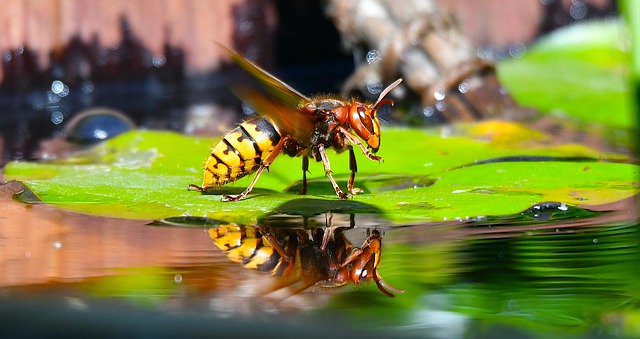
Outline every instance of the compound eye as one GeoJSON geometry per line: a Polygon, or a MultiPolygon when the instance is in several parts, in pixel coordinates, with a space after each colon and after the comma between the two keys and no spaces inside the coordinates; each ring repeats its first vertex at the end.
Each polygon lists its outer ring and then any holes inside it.
{"type": "Polygon", "coordinates": [[[374,129],[372,120],[371,116],[367,115],[364,107],[361,106],[357,108],[357,110],[358,114],[361,121],[365,128],[371,133],[373,133],[374,129]]]}

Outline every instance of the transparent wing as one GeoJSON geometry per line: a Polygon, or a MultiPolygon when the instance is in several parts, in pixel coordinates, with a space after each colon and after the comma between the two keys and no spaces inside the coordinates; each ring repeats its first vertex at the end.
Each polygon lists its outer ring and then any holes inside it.
{"type": "Polygon", "coordinates": [[[252,62],[246,59],[234,51],[222,45],[218,44],[221,48],[227,52],[235,63],[236,63],[256,79],[257,79],[267,92],[282,101],[295,107],[303,100],[308,100],[308,98],[287,84],[277,78],[252,62]]]}
{"type": "Polygon", "coordinates": [[[299,110],[295,107],[279,102],[270,98],[255,90],[246,87],[234,88],[234,92],[241,100],[250,105],[259,113],[269,118],[277,129],[294,137],[300,143],[305,146],[309,146],[310,142],[315,126],[312,114],[307,113],[299,110]]]}
{"type": "Polygon", "coordinates": [[[229,54],[233,61],[239,65],[254,78],[257,79],[259,84],[267,95],[256,89],[248,85],[237,86],[232,89],[239,98],[248,104],[253,106],[259,114],[263,115],[269,118],[280,131],[287,133],[306,146],[308,145],[315,126],[313,119],[313,115],[308,112],[298,109],[301,103],[309,101],[309,98],[305,96],[293,88],[237,53],[224,46],[217,44],[229,54]]]}

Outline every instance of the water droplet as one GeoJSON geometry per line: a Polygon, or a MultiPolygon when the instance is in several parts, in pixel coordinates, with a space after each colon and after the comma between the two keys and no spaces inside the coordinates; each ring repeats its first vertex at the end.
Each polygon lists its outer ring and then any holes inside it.
{"type": "Polygon", "coordinates": [[[366,56],[366,60],[368,64],[373,64],[378,62],[382,60],[382,59],[380,51],[374,49],[369,51],[366,56]]]}
{"type": "Polygon", "coordinates": [[[63,87],[60,93],[58,93],[58,97],[59,95],[62,99],[62,97],[66,97],[69,93],[70,91],[68,86],[67,85],[63,85],[63,87]]]}
{"type": "Polygon", "coordinates": [[[64,86],[64,83],[63,82],[59,80],[54,80],[51,86],[51,91],[56,94],[60,94],[63,90],[64,86]]]}
{"type": "Polygon", "coordinates": [[[494,59],[495,55],[495,50],[490,46],[483,46],[478,49],[476,55],[480,58],[484,60],[490,60],[494,59]]]}
{"type": "Polygon", "coordinates": [[[71,120],[65,128],[65,134],[68,141],[81,144],[89,145],[118,135],[135,128],[135,124],[123,113],[113,109],[102,107],[96,107],[79,112],[71,120]]]}
{"type": "Polygon", "coordinates": [[[598,239],[596,238],[594,238],[593,241],[594,245],[596,243],[598,243],[598,239]]]}
{"type": "Polygon", "coordinates": [[[527,49],[525,45],[523,43],[519,42],[514,42],[516,43],[512,43],[509,47],[509,55],[514,58],[521,58],[525,54],[527,49]]]}
{"type": "Polygon", "coordinates": [[[424,116],[429,117],[433,116],[433,115],[435,111],[434,107],[428,106],[427,106],[423,108],[423,112],[424,116]]]}
{"type": "Polygon", "coordinates": [[[103,140],[107,138],[109,136],[107,131],[101,129],[97,129],[95,130],[94,130],[93,134],[96,139],[103,140]]]}
{"type": "Polygon", "coordinates": [[[53,245],[55,249],[61,249],[62,247],[62,246],[61,242],[55,242],[53,245]]]}
{"type": "Polygon", "coordinates": [[[3,61],[6,63],[10,62],[12,58],[12,55],[10,51],[5,51],[3,55],[3,61]]]}
{"type": "Polygon", "coordinates": [[[587,12],[587,7],[585,3],[577,1],[574,1],[572,5],[570,6],[569,13],[572,18],[576,20],[578,20],[582,19],[586,16],[587,12]]]}
{"type": "Polygon", "coordinates": [[[59,125],[60,124],[64,121],[64,116],[61,112],[57,111],[51,114],[51,120],[55,125],[59,125]]]}
{"type": "Polygon", "coordinates": [[[367,82],[367,89],[369,93],[374,94],[378,94],[382,91],[383,87],[382,83],[378,80],[371,80],[367,82]]]}
{"type": "Polygon", "coordinates": [[[468,92],[471,86],[471,81],[468,79],[463,80],[458,86],[458,91],[463,94],[468,92]]]}
{"type": "Polygon", "coordinates": [[[29,251],[26,251],[25,253],[25,257],[30,258],[32,255],[33,254],[29,251]]]}
{"type": "Polygon", "coordinates": [[[175,274],[174,278],[174,282],[178,283],[182,283],[183,279],[183,276],[180,274],[175,274]]]}
{"type": "Polygon", "coordinates": [[[445,97],[446,93],[444,89],[443,88],[439,88],[435,90],[433,95],[436,100],[443,100],[445,97]]]}
{"type": "Polygon", "coordinates": [[[566,203],[560,202],[545,202],[533,206],[528,209],[521,214],[535,219],[539,221],[547,221],[566,217],[568,212],[569,212],[570,208],[566,203]]]}
{"type": "Polygon", "coordinates": [[[445,101],[440,101],[436,102],[436,109],[441,112],[443,112],[447,109],[447,105],[445,101]]]}
{"type": "Polygon", "coordinates": [[[164,66],[166,62],[166,59],[164,55],[154,55],[152,58],[152,63],[154,67],[159,68],[164,66]]]}

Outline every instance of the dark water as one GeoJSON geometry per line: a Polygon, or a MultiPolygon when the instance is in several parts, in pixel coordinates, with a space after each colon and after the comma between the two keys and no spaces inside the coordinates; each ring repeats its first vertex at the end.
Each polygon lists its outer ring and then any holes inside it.
{"type": "Polygon", "coordinates": [[[112,219],[67,212],[42,204],[24,204],[12,198],[25,187],[13,181],[1,187],[2,217],[0,299],[4,333],[23,333],[34,321],[42,325],[32,333],[41,334],[50,329],[72,334],[98,326],[108,333],[181,334],[267,334],[281,337],[303,332],[305,336],[350,335],[357,333],[383,337],[390,332],[397,335],[444,338],[488,336],[531,337],[637,336],[640,242],[636,197],[586,210],[553,202],[537,205],[517,215],[497,218],[490,217],[453,222],[392,225],[378,214],[325,213],[305,216],[278,214],[264,216],[259,225],[239,225],[201,218],[170,218],[162,221],[112,219]],[[404,291],[393,299],[380,291],[371,277],[358,286],[352,283],[336,288],[337,276],[329,274],[328,262],[343,260],[347,252],[364,246],[374,231],[382,233],[379,273],[386,283],[404,291]],[[269,275],[276,269],[251,270],[251,260],[233,262],[234,253],[228,244],[238,242],[243,250],[259,248],[250,240],[270,234],[274,242],[295,253],[303,264],[285,279],[269,275]],[[334,239],[320,252],[327,226],[333,227],[334,239]],[[311,278],[313,286],[296,293],[311,278]],[[213,237],[224,229],[226,236],[213,237]]]}

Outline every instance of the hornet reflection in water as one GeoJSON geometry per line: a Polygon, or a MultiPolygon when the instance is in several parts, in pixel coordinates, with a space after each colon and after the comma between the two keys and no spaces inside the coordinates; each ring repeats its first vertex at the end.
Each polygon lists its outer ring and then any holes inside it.
{"type": "Polygon", "coordinates": [[[244,226],[235,224],[229,224],[209,229],[209,234],[216,246],[225,251],[232,261],[240,263],[245,267],[269,273],[280,278],[273,287],[273,291],[300,283],[294,290],[294,295],[316,284],[323,287],[339,287],[351,282],[358,285],[368,280],[373,279],[381,292],[391,297],[404,292],[384,282],[377,271],[381,260],[381,233],[376,230],[371,231],[361,247],[354,247],[344,235],[342,227],[336,229],[316,227],[309,230],[301,229],[244,226]]]}

